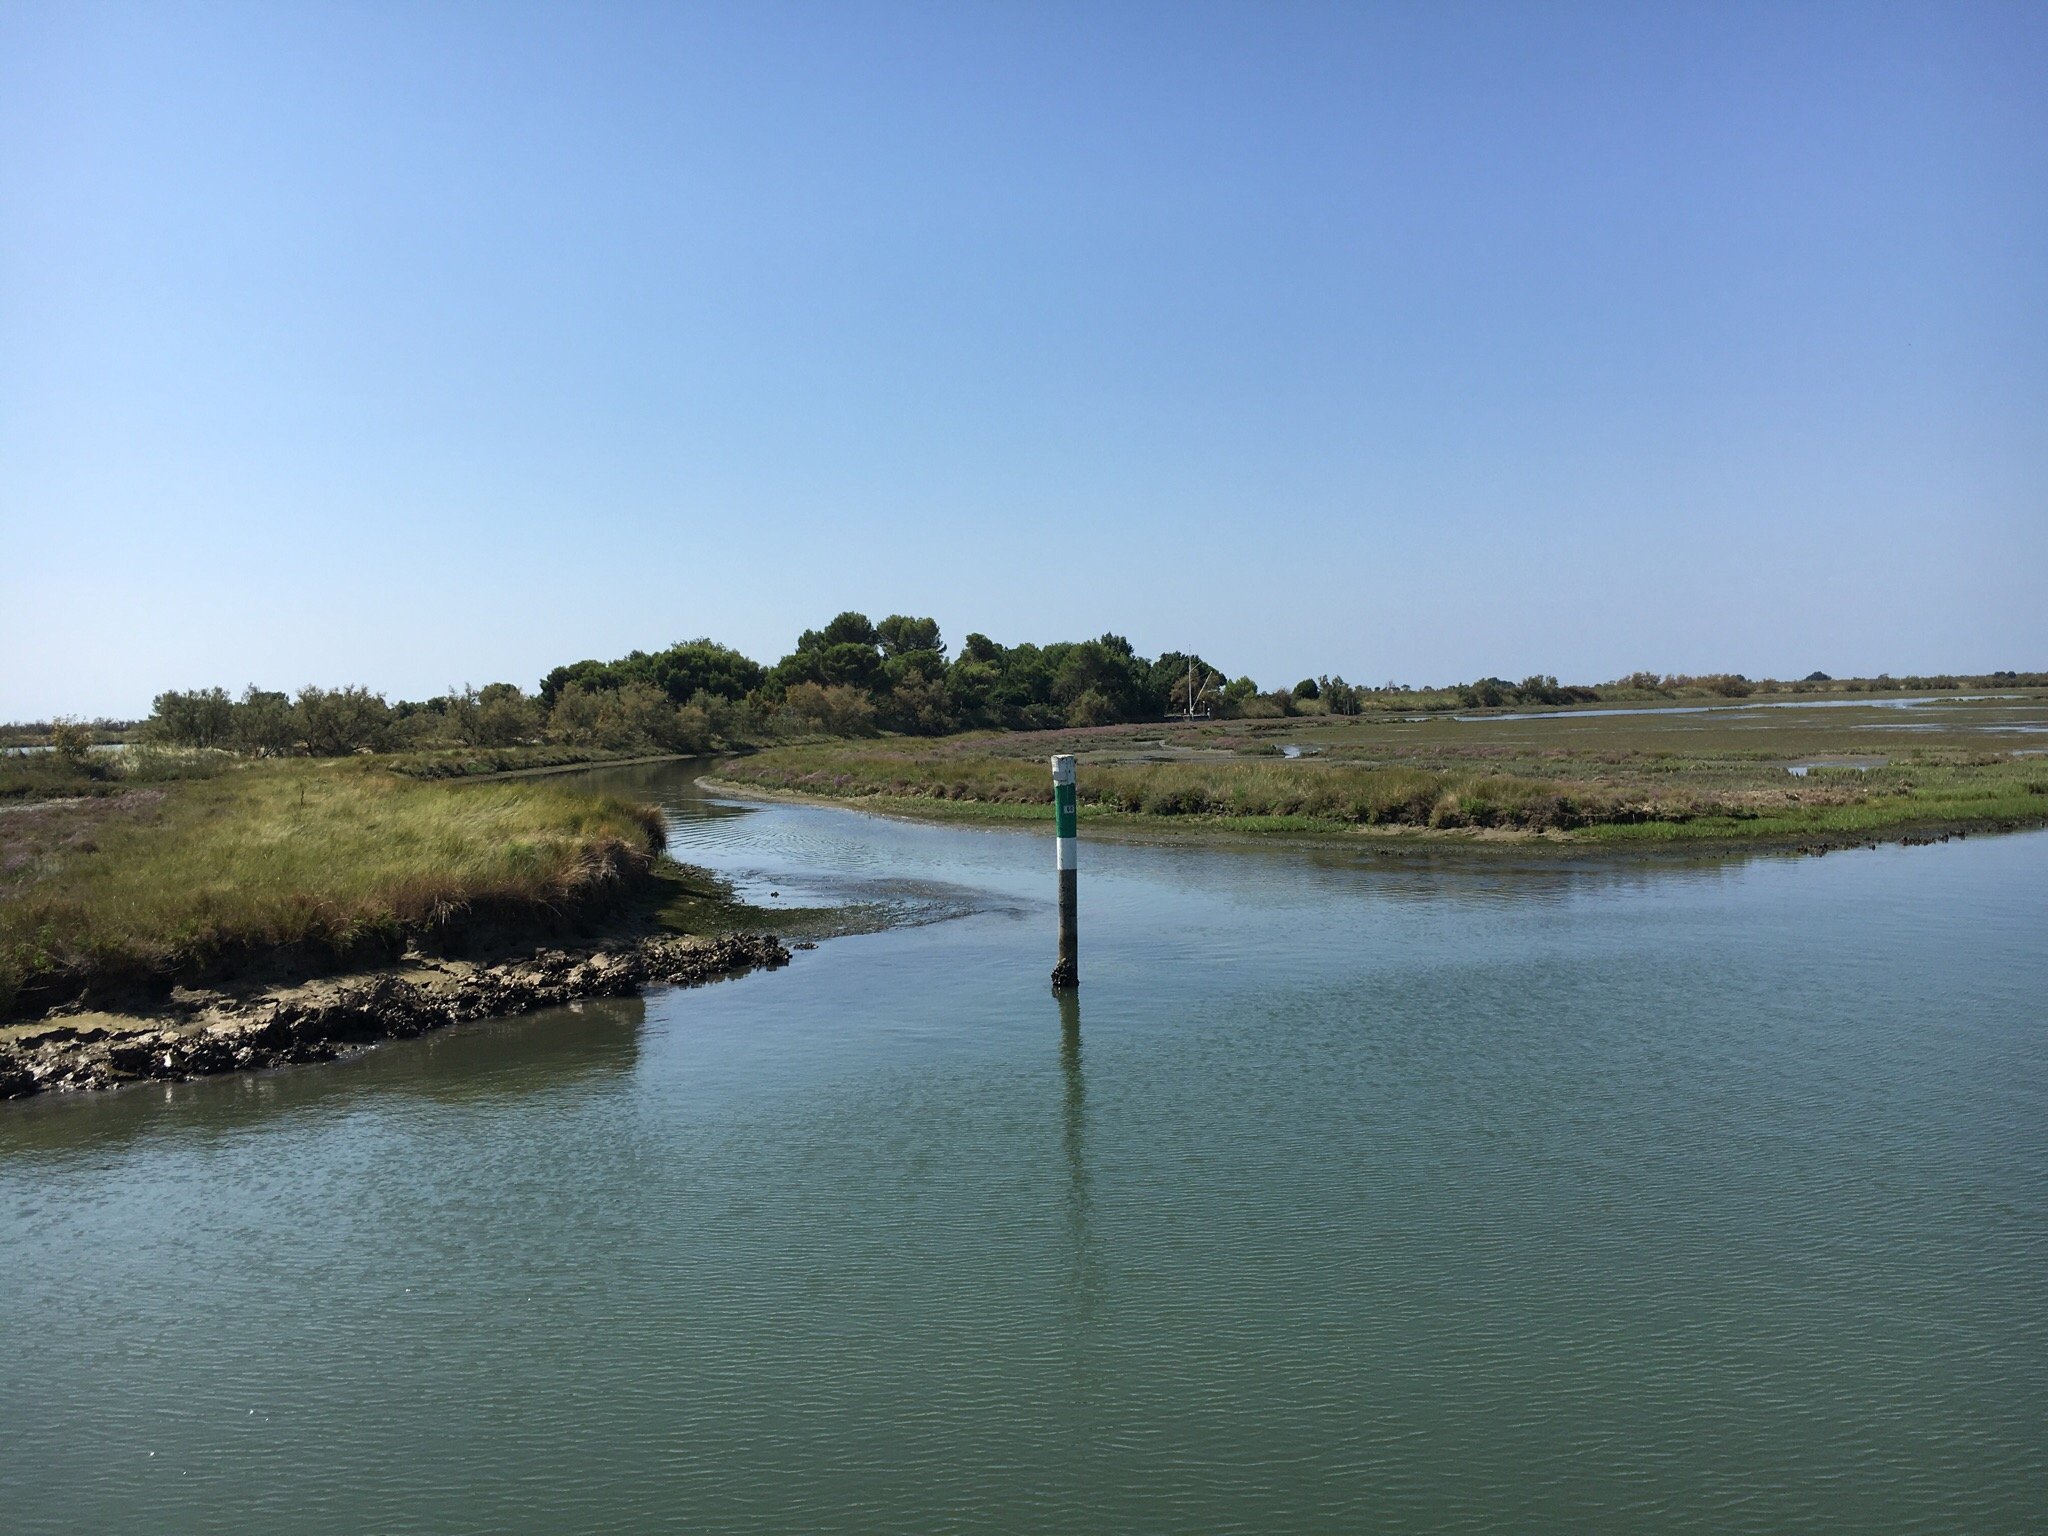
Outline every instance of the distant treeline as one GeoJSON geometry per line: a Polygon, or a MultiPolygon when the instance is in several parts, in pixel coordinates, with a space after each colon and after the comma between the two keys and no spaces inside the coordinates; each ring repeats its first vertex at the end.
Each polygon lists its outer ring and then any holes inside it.
{"type": "MultiPolygon", "coordinates": [[[[392,700],[363,686],[305,687],[293,695],[250,686],[236,697],[220,687],[162,693],[144,723],[95,722],[91,735],[266,755],[539,747],[694,752],[725,746],[893,732],[932,736],[972,729],[1033,730],[1154,720],[1193,711],[1228,718],[1504,707],[1809,692],[1910,691],[2048,684],[2048,672],[1836,681],[1817,671],[1795,682],[1640,672],[1597,686],[1560,684],[1556,677],[1486,678],[1446,688],[1359,685],[1328,673],[1269,691],[1192,653],[1144,657],[1122,636],[1007,647],[975,632],[952,655],[934,619],[892,614],[878,623],[848,611],[800,637],[793,651],[769,667],[707,637],[608,661],[586,660],[552,669],[532,693],[510,682],[462,688],[422,701],[392,700]]],[[[51,741],[50,724],[5,727],[0,744],[51,741]]]]}

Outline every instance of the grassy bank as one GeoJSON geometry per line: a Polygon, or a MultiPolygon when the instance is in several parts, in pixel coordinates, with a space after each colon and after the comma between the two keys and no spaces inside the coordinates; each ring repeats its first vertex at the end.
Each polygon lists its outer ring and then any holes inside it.
{"type": "Polygon", "coordinates": [[[233,760],[225,753],[129,747],[116,752],[0,754],[0,807],[60,798],[109,796],[131,787],[163,784],[211,777],[232,765],[233,760]]]}
{"type": "Polygon", "coordinates": [[[2048,762],[2027,745],[2048,729],[2048,700],[2034,696],[1927,707],[1922,714],[1857,701],[1801,708],[1473,718],[1155,726],[1010,737],[981,736],[773,749],[721,767],[721,777],[741,787],[859,802],[879,810],[993,822],[1041,817],[1051,796],[1044,755],[1062,749],[1080,755],[1082,814],[1105,825],[1224,828],[1244,832],[1389,833],[1416,837],[1541,839],[1605,845],[1843,840],[1922,829],[1998,829],[2048,824],[2048,762]]]}
{"type": "Polygon", "coordinates": [[[204,778],[122,786],[117,794],[49,802],[0,813],[0,1018],[89,992],[203,980],[265,964],[313,970],[389,957],[411,939],[459,942],[486,930],[545,929],[617,910],[648,894],[664,836],[658,814],[649,809],[539,781],[458,786],[408,781],[351,762],[247,764],[204,778]]]}
{"type": "Polygon", "coordinates": [[[650,750],[608,751],[603,749],[553,746],[517,746],[494,748],[459,748],[381,755],[375,760],[384,771],[403,777],[430,781],[527,775],[672,759],[683,754],[650,750]]]}

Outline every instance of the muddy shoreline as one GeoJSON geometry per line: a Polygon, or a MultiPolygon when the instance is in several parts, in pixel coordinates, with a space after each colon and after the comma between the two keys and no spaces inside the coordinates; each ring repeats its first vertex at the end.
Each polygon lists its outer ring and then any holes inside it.
{"type": "Polygon", "coordinates": [[[43,1092],[103,1089],[139,1081],[170,1081],[312,1061],[328,1061],[385,1040],[410,1038],[458,1023],[507,1016],[588,998],[633,995],[653,986],[702,984],[790,963],[790,949],[773,934],[736,934],[718,938],[657,935],[545,950],[489,963],[411,952],[393,966],[288,985],[214,991],[179,988],[163,1006],[142,1015],[76,1011],[0,1028],[0,1099],[43,1092]]]}
{"type": "MultiPolygon", "coordinates": [[[[1518,855],[1548,862],[1567,860],[1643,864],[1729,862],[1763,856],[1812,856],[1885,846],[1927,846],[1966,838],[2048,830],[2048,810],[2035,820],[2011,823],[1936,817],[1874,829],[1805,831],[1658,841],[1606,842],[1550,833],[1495,829],[1438,830],[1403,827],[1349,825],[1253,830],[1205,816],[1148,816],[1131,812],[1083,822],[1083,837],[1138,846],[1193,841],[1208,847],[1289,847],[1360,854],[1382,859],[1502,861],[1518,855]]],[[[1050,805],[1042,806],[1040,819],[949,813],[949,806],[984,804],[922,797],[835,796],[752,784],[707,774],[696,781],[700,787],[734,799],[832,808],[912,823],[1042,835],[1050,823],[1050,805]]]]}

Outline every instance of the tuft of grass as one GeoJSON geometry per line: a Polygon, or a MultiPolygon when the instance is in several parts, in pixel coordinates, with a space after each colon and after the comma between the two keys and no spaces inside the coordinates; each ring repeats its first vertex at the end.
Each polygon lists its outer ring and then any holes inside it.
{"type": "Polygon", "coordinates": [[[644,878],[665,839],[654,810],[540,781],[459,786],[411,782],[345,764],[276,763],[96,802],[95,819],[81,829],[82,808],[53,805],[8,813],[0,827],[0,1015],[58,1000],[94,986],[206,978],[282,950],[313,966],[393,952],[410,936],[459,931],[463,925],[556,919],[617,904],[644,878]]]}

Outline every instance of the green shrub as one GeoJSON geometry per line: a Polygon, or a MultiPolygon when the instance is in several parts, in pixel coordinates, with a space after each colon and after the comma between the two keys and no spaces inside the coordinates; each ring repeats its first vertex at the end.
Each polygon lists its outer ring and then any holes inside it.
{"type": "Polygon", "coordinates": [[[838,736],[869,736],[875,733],[875,705],[866,693],[850,685],[801,682],[789,686],[784,699],[785,713],[797,724],[815,733],[838,736]]]}
{"type": "Polygon", "coordinates": [[[252,755],[278,756],[293,752],[300,740],[299,722],[289,697],[281,692],[261,690],[251,684],[245,690],[232,715],[232,739],[237,748],[252,755]]]}
{"type": "Polygon", "coordinates": [[[207,749],[228,744],[233,726],[233,702],[222,687],[188,691],[167,691],[156,696],[151,715],[144,725],[144,733],[149,739],[176,746],[207,749]]]}
{"type": "Polygon", "coordinates": [[[296,708],[297,725],[310,753],[316,756],[343,756],[380,749],[388,742],[392,729],[392,711],[382,695],[360,686],[352,685],[330,690],[310,685],[299,692],[296,708]]]}
{"type": "Polygon", "coordinates": [[[541,732],[540,707],[513,684],[493,683],[480,690],[467,686],[449,694],[445,700],[445,713],[449,729],[456,740],[468,746],[503,747],[531,741],[541,732]]]}
{"type": "Polygon", "coordinates": [[[84,723],[65,717],[59,717],[52,723],[49,734],[51,748],[58,757],[70,760],[73,764],[85,761],[90,755],[94,743],[93,732],[84,723]]]}

